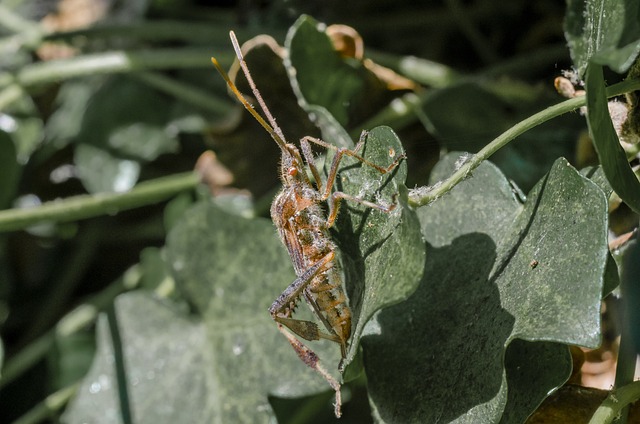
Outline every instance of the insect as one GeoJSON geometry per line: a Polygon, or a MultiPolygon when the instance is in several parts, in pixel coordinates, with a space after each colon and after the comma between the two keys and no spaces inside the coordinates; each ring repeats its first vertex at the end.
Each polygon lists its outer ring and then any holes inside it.
{"type": "Polygon", "coordinates": [[[280,177],[283,187],[272,203],[271,215],[280,237],[292,260],[297,277],[270,306],[269,312],[278,329],[287,339],[301,360],[320,374],[336,392],[335,415],[340,418],[341,412],[340,383],[324,368],[315,352],[301,342],[299,338],[310,341],[326,339],[339,344],[343,361],[346,356],[349,339],[351,335],[351,312],[342,285],[342,279],[337,265],[336,248],[328,230],[335,223],[341,200],[349,200],[387,213],[395,209],[395,203],[388,206],[374,203],[333,189],[340,162],[345,155],[352,157],[384,174],[396,168],[405,155],[398,155],[389,167],[382,167],[367,160],[358,154],[365,142],[367,134],[364,130],[354,150],[337,147],[314,137],[306,136],[300,140],[300,148],[287,142],[284,135],[269,110],[254,82],[245,61],[235,34],[231,30],[230,38],[242,70],[266,120],[254,108],[234,84],[215,58],[212,62],[235,96],[270,135],[281,150],[280,177]],[[311,144],[334,150],[335,154],[324,183],[316,166],[311,144]],[[305,300],[323,328],[314,322],[292,318],[295,308],[301,298],[305,300]],[[315,188],[305,168],[305,162],[315,182],[315,188]],[[325,200],[328,204],[328,215],[324,211],[322,204],[325,200]]]}

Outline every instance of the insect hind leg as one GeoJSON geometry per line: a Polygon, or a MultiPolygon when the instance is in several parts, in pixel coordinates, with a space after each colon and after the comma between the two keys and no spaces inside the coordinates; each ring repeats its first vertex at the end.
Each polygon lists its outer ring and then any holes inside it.
{"type": "Polygon", "coordinates": [[[287,339],[300,359],[308,366],[320,374],[329,384],[335,390],[335,397],[334,412],[336,417],[340,419],[341,413],[341,393],[340,391],[341,385],[322,365],[317,354],[301,342],[285,328],[282,324],[278,323],[278,329],[287,339]]]}

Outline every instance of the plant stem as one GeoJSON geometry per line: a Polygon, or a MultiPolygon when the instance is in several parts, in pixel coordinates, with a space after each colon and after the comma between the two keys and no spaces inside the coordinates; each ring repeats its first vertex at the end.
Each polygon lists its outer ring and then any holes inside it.
{"type": "MultiPolygon", "coordinates": [[[[421,187],[409,191],[409,205],[416,207],[423,206],[429,204],[448,192],[459,183],[468,177],[474,169],[494,153],[525,132],[553,118],[583,106],[587,103],[585,96],[579,96],[549,107],[533,115],[518,123],[493,140],[477,153],[471,156],[469,160],[450,176],[450,177],[433,187],[421,187]]],[[[630,79],[607,88],[607,98],[618,96],[627,92],[640,89],[640,79],[630,79]]]]}
{"type": "MultiPolygon", "coordinates": [[[[637,309],[640,302],[640,288],[638,276],[640,275],[640,236],[636,236],[635,243],[628,248],[623,257],[623,271],[620,286],[620,292],[622,303],[620,342],[614,387],[623,387],[633,382],[635,374],[637,358],[640,346],[636,345],[636,341],[633,333],[638,324],[638,316],[637,309]]],[[[620,410],[615,421],[618,424],[627,424],[629,408],[625,407],[620,410]]]]}
{"type": "Polygon", "coordinates": [[[40,35],[44,33],[44,31],[40,25],[35,22],[24,18],[10,9],[5,4],[0,4],[0,26],[1,26],[15,33],[31,33],[40,35]]]}
{"type": "Polygon", "coordinates": [[[139,184],[130,191],[125,193],[104,193],[92,195],[81,195],[45,203],[41,206],[24,209],[12,209],[0,211],[0,232],[20,230],[44,221],[63,222],[73,221],[113,213],[163,201],[183,191],[194,189],[200,181],[199,176],[195,173],[189,172],[160,178],[139,184]]]}
{"type": "Polygon", "coordinates": [[[436,88],[446,87],[466,77],[450,67],[443,64],[426,59],[413,56],[400,56],[378,51],[371,51],[367,50],[367,56],[377,63],[395,70],[401,74],[424,85],[436,88]]]}
{"type": "Polygon", "coordinates": [[[57,323],[56,327],[38,338],[25,347],[5,363],[0,381],[0,389],[12,382],[45,356],[50,350],[51,346],[55,341],[57,335],[64,337],[71,335],[90,325],[96,320],[98,313],[112,303],[116,296],[128,290],[134,289],[140,284],[141,276],[139,265],[133,265],[124,275],[97,294],[91,297],[88,301],[77,307],[66,315],[57,323]]]}
{"type": "MultiPolygon", "coordinates": [[[[100,74],[119,73],[165,69],[211,68],[210,58],[212,49],[198,48],[175,48],[173,49],[160,49],[141,51],[120,51],[83,55],[68,59],[54,60],[46,62],[40,62],[25,66],[14,74],[6,73],[0,74],[0,110],[6,108],[8,104],[18,99],[22,93],[16,86],[26,89],[35,86],[53,83],[72,78],[100,74]]],[[[232,56],[229,52],[217,55],[218,61],[231,64],[232,56]]]]}
{"type": "MultiPolygon", "coordinates": [[[[189,43],[197,43],[209,45],[216,44],[222,44],[227,45],[229,37],[229,23],[236,18],[231,16],[223,17],[218,12],[219,26],[211,21],[200,23],[193,21],[167,20],[150,21],[127,23],[100,23],[90,27],[75,30],[51,33],[42,38],[46,41],[67,42],[72,45],[73,39],[79,37],[93,40],[101,38],[113,37],[130,40],[137,39],[155,42],[170,41],[181,41],[189,43]]],[[[258,35],[259,31],[243,28],[239,28],[234,30],[240,39],[247,39],[258,35]]],[[[270,29],[269,33],[283,39],[285,34],[282,30],[270,29]]]]}
{"type": "Polygon", "coordinates": [[[221,100],[200,89],[158,73],[145,72],[132,74],[130,75],[150,86],[173,96],[178,99],[186,102],[218,115],[222,115],[228,112],[232,104],[228,101],[221,100]]]}
{"type": "Polygon", "coordinates": [[[460,31],[466,36],[467,40],[474,48],[477,55],[486,63],[492,63],[497,62],[499,58],[494,48],[494,44],[490,42],[478,28],[475,22],[468,16],[464,7],[460,0],[446,0],[445,3],[460,31]]]}
{"type": "Polygon", "coordinates": [[[589,422],[589,424],[607,424],[612,422],[624,407],[637,400],[640,399],[640,381],[636,381],[612,391],[607,398],[596,411],[589,422]]]}
{"type": "Polygon", "coordinates": [[[59,390],[48,396],[41,402],[24,415],[14,422],[14,424],[34,424],[42,422],[56,413],[65,406],[76,392],[79,386],[79,383],[75,383],[71,385],[59,390]]]}

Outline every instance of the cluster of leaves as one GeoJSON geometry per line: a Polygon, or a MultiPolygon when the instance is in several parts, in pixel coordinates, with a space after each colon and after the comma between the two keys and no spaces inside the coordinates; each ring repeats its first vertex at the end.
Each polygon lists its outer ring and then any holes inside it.
{"type": "MultiPolygon", "coordinates": [[[[439,66],[411,58],[387,63],[417,81],[440,88],[429,91],[384,67],[347,50],[336,51],[335,27],[327,27],[308,16],[299,17],[287,32],[282,48],[272,38],[258,37],[247,46],[246,60],[264,97],[289,140],[312,134],[349,149],[363,128],[369,129],[363,156],[384,167],[405,150],[409,158],[388,176],[348,158],[343,160],[336,185],[339,190],[379,202],[399,203],[390,215],[355,204],[343,204],[334,233],[354,322],[343,378],[354,399],[346,403],[344,421],[411,422],[525,422],[547,396],[567,381],[573,369],[568,345],[596,348],[600,343],[600,301],[619,285],[618,268],[608,248],[609,197],[614,190],[625,203],[636,223],[640,207],[640,186],[621,147],[609,116],[602,66],[623,74],[630,68],[640,49],[639,6],[632,2],[595,1],[567,3],[566,35],[578,75],[585,76],[587,98],[565,101],[564,112],[588,103],[588,124],[601,165],[577,170],[571,163],[574,148],[571,139],[585,122],[578,116],[558,118],[560,108],[536,111],[558,100],[546,90],[492,78],[490,71],[476,79],[449,72],[444,80],[428,76],[439,66]],[[440,145],[424,143],[427,131],[440,145]]],[[[162,62],[171,52],[127,51],[119,63],[110,52],[70,59],[69,72],[43,61],[16,73],[15,85],[49,82],[38,67],[85,78],[60,85],[56,108],[46,121],[30,121],[18,113],[23,104],[13,103],[10,111],[21,131],[1,133],[8,165],[0,198],[7,205],[14,199],[23,170],[17,163],[67,150],[73,155],[74,170],[89,196],[77,198],[78,205],[43,217],[61,222],[93,215],[91,202],[115,192],[98,214],[149,204],[195,187],[195,179],[157,182],[158,194],[136,181],[183,170],[195,157],[174,152],[203,150],[201,134],[205,132],[239,186],[247,188],[259,199],[251,206],[243,193],[181,195],[155,214],[163,217],[167,235],[152,225],[153,241],[163,247],[145,248],[137,265],[89,302],[72,311],[50,331],[6,361],[0,387],[9,393],[25,350],[40,352],[56,347],[48,362],[58,374],[53,386],[65,400],[75,394],[61,418],[62,422],[273,422],[326,422],[332,410],[326,382],[303,364],[275,328],[266,308],[296,275],[269,219],[260,216],[261,198],[271,198],[276,175],[277,149],[246,112],[210,126],[202,116],[232,108],[220,100],[225,94],[222,82],[192,69],[210,65],[203,48],[180,49],[180,66],[162,62]],[[85,61],[101,59],[104,73],[183,67],[172,79],[156,72],[116,77],[89,76],[85,61]],[[95,345],[79,329],[97,319],[95,345]]],[[[89,234],[70,264],[83,266],[86,244],[108,235],[103,226],[82,228],[47,223],[29,229],[39,237],[58,238],[64,228],[89,234]]],[[[339,350],[334,343],[311,343],[326,367],[337,373],[339,350]]],[[[6,217],[7,230],[20,219],[19,211],[6,217]]],[[[14,95],[7,82],[0,103],[14,95]]],[[[195,30],[190,41],[213,35],[195,30]]],[[[247,82],[237,75],[239,89],[248,93],[247,82]]],[[[29,102],[30,96],[17,96],[16,102],[29,102]]],[[[228,65],[231,55],[216,56],[228,65]]]]}

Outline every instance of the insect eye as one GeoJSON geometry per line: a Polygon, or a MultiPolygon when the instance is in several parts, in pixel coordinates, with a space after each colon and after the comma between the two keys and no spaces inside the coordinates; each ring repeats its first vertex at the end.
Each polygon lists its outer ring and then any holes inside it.
{"type": "Polygon", "coordinates": [[[290,167],[287,171],[288,175],[292,176],[292,177],[297,175],[298,171],[296,167],[290,167]]]}

